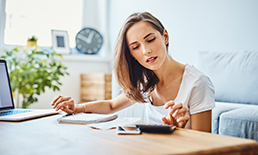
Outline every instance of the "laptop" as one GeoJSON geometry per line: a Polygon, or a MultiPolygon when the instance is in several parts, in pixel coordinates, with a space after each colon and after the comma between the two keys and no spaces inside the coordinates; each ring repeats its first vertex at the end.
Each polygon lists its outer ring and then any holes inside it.
{"type": "Polygon", "coordinates": [[[9,78],[6,61],[1,59],[0,60],[0,121],[21,121],[30,119],[35,118],[51,115],[57,114],[60,112],[58,112],[53,109],[15,109],[15,105],[14,105],[12,93],[9,78]]]}

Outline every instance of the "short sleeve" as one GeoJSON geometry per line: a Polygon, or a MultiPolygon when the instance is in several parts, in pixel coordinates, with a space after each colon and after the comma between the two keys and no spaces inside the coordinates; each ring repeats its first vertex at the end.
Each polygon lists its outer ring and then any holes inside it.
{"type": "Polygon", "coordinates": [[[213,109],[215,107],[215,103],[214,94],[215,93],[213,84],[212,83],[208,77],[204,75],[202,75],[195,81],[194,85],[192,89],[191,96],[190,98],[188,107],[189,107],[190,114],[194,114],[209,110],[213,109]]]}

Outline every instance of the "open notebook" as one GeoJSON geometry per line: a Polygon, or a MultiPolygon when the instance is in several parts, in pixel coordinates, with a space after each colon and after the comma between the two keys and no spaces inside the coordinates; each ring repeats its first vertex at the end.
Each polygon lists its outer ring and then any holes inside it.
{"type": "Polygon", "coordinates": [[[53,109],[15,109],[15,107],[13,101],[12,93],[10,84],[9,77],[7,69],[6,61],[0,59],[0,121],[20,121],[35,118],[50,115],[57,114],[58,112],[53,109]]]}

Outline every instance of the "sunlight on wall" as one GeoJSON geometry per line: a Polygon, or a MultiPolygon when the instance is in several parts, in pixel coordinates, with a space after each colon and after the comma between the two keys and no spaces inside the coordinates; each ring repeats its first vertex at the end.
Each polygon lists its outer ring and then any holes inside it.
{"type": "Polygon", "coordinates": [[[66,1],[58,0],[36,0],[38,1],[32,0],[6,0],[6,20],[5,39],[5,44],[20,45],[25,45],[28,37],[35,35],[39,38],[38,43],[39,46],[52,46],[51,29],[64,30],[68,31],[69,39],[71,48],[75,47],[75,37],[77,32],[81,29],[82,11],[82,0],[64,0],[66,1]]]}

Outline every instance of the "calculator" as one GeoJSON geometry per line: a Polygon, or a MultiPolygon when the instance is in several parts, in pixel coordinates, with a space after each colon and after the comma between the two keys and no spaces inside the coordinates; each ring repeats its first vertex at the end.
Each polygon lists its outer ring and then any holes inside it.
{"type": "Polygon", "coordinates": [[[136,124],[136,127],[140,129],[142,132],[155,133],[172,133],[176,128],[176,126],[167,125],[161,124],[136,124]]]}

